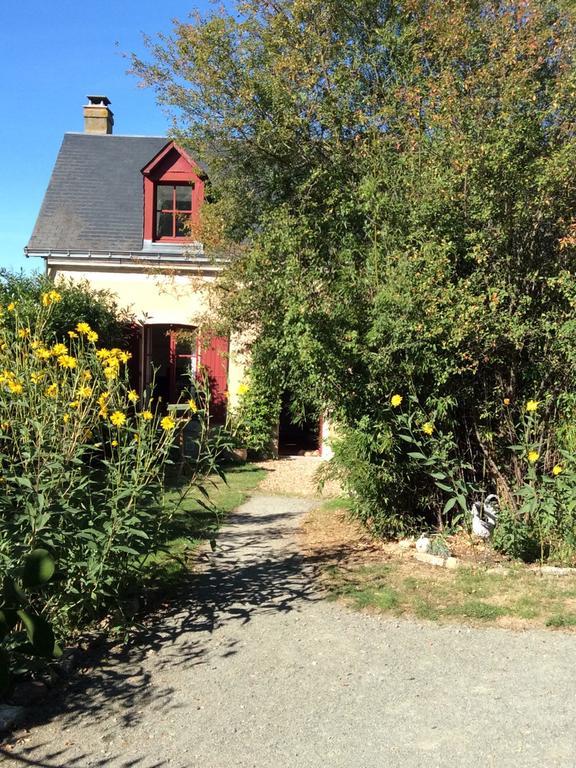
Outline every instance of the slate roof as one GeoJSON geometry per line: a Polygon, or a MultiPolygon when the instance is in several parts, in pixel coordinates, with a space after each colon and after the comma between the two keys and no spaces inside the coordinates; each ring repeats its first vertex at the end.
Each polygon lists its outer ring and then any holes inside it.
{"type": "Polygon", "coordinates": [[[68,250],[118,252],[143,250],[143,177],[140,170],[170,141],[162,137],[146,137],[67,133],[64,138],[28,247],[31,252],[63,251],[68,250]]]}

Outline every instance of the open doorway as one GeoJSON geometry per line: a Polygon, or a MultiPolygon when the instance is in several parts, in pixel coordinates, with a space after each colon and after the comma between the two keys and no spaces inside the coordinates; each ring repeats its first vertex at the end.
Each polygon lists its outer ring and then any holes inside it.
{"type": "Polygon", "coordinates": [[[303,455],[320,455],[321,426],[319,417],[311,416],[302,421],[296,420],[291,411],[291,397],[289,393],[283,393],[279,424],[278,447],[278,452],[280,456],[303,455]]]}
{"type": "Polygon", "coordinates": [[[198,364],[198,346],[195,328],[188,326],[146,325],[144,339],[146,364],[144,385],[148,387],[154,378],[154,397],[161,400],[165,405],[177,403],[182,397],[193,393],[198,364]]]}

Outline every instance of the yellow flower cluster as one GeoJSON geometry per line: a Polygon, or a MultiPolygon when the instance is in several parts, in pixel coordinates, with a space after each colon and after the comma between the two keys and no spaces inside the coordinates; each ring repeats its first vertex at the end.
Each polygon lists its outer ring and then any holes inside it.
{"type": "Polygon", "coordinates": [[[55,290],[52,290],[42,293],[41,300],[43,306],[48,307],[55,303],[59,303],[62,299],[62,295],[55,290]]]}
{"type": "Polygon", "coordinates": [[[21,394],[23,390],[23,386],[15,374],[8,370],[4,370],[0,375],[0,385],[6,385],[11,394],[21,394]]]}
{"type": "Polygon", "coordinates": [[[105,377],[109,380],[114,380],[118,375],[121,362],[122,363],[126,364],[131,357],[131,354],[117,348],[107,349],[101,348],[96,353],[102,364],[105,377]]]}
{"type": "Polygon", "coordinates": [[[531,400],[529,400],[526,405],[526,411],[529,412],[534,412],[538,409],[539,401],[531,400]]]}
{"type": "MultiPolygon", "coordinates": [[[[84,322],[79,322],[76,326],[76,331],[81,335],[85,335],[88,341],[94,343],[98,340],[98,336],[97,332],[93,331],[88,323],[84,322]]],[[[69,332],[69,336],[70,335],[75,332],[69,332]]]]}
{"type": "Polygon", "coordinates": [[[108,411],[107,402],[110,396],[108,392],[104,392],[100,394],[97,400],[100,409],[99,414],[100,417],[105,418],[108,416],[108,411]]]}
{"type": "Polygon", "coordinates": [[[427,422],[422,425],[422,431],[426,434],[430,436],[433,434],[434,430],[434,426],[431,422],[427,422]]]}
{"type": "Polygon", "coordinates": [[[77,359],[67,354],[58,357],[58,365],[63,368],[72,369],[76,368],[77,364],[77,359]]]}

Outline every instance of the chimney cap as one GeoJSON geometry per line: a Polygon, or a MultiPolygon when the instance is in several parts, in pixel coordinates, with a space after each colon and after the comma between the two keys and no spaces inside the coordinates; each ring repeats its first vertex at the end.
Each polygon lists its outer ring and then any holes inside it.
{"type": "Polygon", "coordinates": [[[107,106],[111,104],[111,102],[107,96],[101,95],[88,95],[87,98],[91,105],[100,105],[107,106]]]}

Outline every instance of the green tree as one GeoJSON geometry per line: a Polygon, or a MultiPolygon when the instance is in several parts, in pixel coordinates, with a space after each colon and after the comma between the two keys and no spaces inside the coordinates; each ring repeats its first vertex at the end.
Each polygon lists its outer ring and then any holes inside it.
{"type": "Polygon", "coordinates": [[[542,401],[543,461],[549,467],[574,415],[576,188],[573,166],[576,137],[575,28],[570,13],[550,0],[511,3],[359,0],[256,0],[175,26],[173,34],[152,47],[152,62],[134,61],[135,71],[157,90],[160,103],[176,109],[176,136],[210,167],[211,203],[206,209],[202,237],[215,251],[229,248],[236,258],[221,285],[230,324],[255,331],[254,362],[277,388],[289,387],[302,403],[331,409],[347,437],[338,451],[355,494],[358,513],[384,531],[401,527],[412,517],[444,508],[436,486],[393,440],[387,405],[394,391],[418,397],[425,419],[441,425],[483,486],[496,485],[513,506],[513,484],[522,479],[523,463],[505,447],[516,442],[515,415],[530,397],[542,401]]]}

